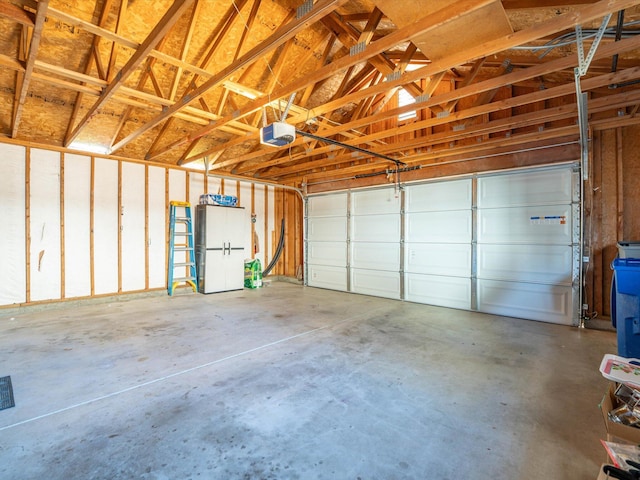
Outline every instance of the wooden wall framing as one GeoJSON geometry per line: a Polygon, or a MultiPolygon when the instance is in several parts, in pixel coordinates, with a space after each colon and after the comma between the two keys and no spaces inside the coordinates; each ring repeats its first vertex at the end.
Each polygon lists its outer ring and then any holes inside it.
{"type": "MultiPolygon", "coordinates": [[[[0,151],[9,168],[5,182],[18,187],[0,189],[0,202],[17,207],[6,208],[0,227],[0,234],[11,242],[4,241],[4,258],[13,258],[12,262],[0,261],[0,274],[7,281],[0,288],[0,309],[19,306],[166,289],[166,266],[168,238],[168,200],[191,201],[193,215],[201,193],[224,188],[224,182],[199,172],[172,167],[78,153],[31,144],[10,141],[0,143],[0,151]],[[159,243],[163,245],[162,266],[157,265],[159,243]],[[109,268],[107,280],[97,276],[109,268]],[[83,281],[82,293],[78,294],[78,280],[83,281]],[[162,206],[162,228],[157,224],[162,206]],[[105,251],[111,252],[106,258],[98,259],[105,251]],[[158,279],[159,271],[164,271],[163,282],[158,279]],[[115,232],[105,238],[103,232],[115,232]],[[158,183],[160,171],[164,179],[158,183]],[[73,278],[80,269],[84,273],[73,278]],[[78,209],[87,214],[76,214],[78,209]],[[135,245],[129,243],[133,237],[135,245]]],[[[247,235],[245,246],[248,257],[259,258],[265,264],[273,255],[275,244],[269,240],[275,233],[274,208],[277,204],[273,187],[255,187],[247,182],[227,181],[227,189],[244,196],[239,200],[245,208],[248,222],[258,207],[260,212],[247,235]],[[255,245],[253,232],[264,232],[264,237],[255,245]]]]}

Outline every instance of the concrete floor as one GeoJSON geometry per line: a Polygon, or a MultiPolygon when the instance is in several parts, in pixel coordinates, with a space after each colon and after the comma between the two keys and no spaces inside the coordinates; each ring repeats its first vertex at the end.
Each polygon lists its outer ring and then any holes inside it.
{"type": "Polygon", "coordinates": [[[16,407],[0,411],[0,477],[4,479],[385,479],[490,480],[503,479],[594,479],[606,454],[598,441],[606,432],[597,406],[607,385],[597,370],[603,353],[615,352],[615,333],[580,329],[309,288],[276,281],[265,288],[211,295],[182,294],[49,310],[0,314],[0,376],[12,375],[16,407]]]}

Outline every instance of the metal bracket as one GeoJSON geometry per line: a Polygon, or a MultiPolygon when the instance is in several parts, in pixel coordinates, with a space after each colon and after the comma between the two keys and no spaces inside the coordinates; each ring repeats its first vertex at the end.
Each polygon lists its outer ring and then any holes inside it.
{"type": "Polygon", "coordinates": [[[575,29],[576,33],[576,42],[578,53],[578,66],[574,70],[576,89],[576,93],[578,112],[578,119],[580,135],[582,175],[584,180],[588,180],[588,157],[589,153],[588,144],[588,121],[587,94],[582,92],[580,78],[586,74],[589,67],[610,20],[612,13],[605,15],[601,24],[594,38],[586,58],[584,54],[583,34],[581,25],[576,25],[575,29]]]}
{"type": "Polygon", "coordinates": [[[578,52],[579,67],[578,68],[580,76],[584,76],[586,73],[604,34],[607,26],[612,15],[610,12],[604,18],[596,34],[586,58],[584,56],[584,52],[582,28],[581,25],[576,25],[575,29],[576,31],[576,40],[578,52]]]}

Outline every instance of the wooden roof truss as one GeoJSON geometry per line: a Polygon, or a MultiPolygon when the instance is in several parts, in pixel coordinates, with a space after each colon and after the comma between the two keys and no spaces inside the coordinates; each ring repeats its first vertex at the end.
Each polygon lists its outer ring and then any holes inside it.
{"type": "Polygon", "coordinates": [[[216,3],[199,0],[84,0],[0,0],[0,99],[13,106],[2,113],[2,134],[10,138],[51,144],[72,149],[98,151],[138,160],[194,166],[206,164],[210,170],[291,184],[381,171],[394,165],[367,154],[335,146],[342,143],[394,158],[415,167],[455,161],[526,145],[576,142],[579,134],[574,69],[581,64],[576,36],[585,35],[584,47],[588,52],[594,31],[608,14],[612,17],[579,85],[588,95],[589,126],[596,130],[639,123],[640,87],[640,0],[467,0],[430,2],[428,13],[415,0],[336,0],[296,1],[224,0],[216,3]],[[332,142],[300,137],[286,147],[276,149],[259,143],[259,130],[264,124],[281,120],[332,142]],[[398,107],[397,92],[404,88],[417,103],[398,107]],[[416,110],[415,118],[399,121],[400,114],[416,110]],[[480,29],[477,24],[487,18],[493,20],[480,29]]]}

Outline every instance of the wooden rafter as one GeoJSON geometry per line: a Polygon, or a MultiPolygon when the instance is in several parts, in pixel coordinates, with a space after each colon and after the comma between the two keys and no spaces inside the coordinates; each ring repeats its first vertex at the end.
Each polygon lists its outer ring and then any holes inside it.
{"type": "MultiPolygon", "coordinates": [[[[84,75],[89,75],[95,62],[98,69],[100,78],[105,79],[106,75],[100,65],[99,44],[102,38],[101,36],[96,35],[93,39],[89,57],[87,58],[84,70],[84,75]]],[[[69,136],[76,121],[81,107],[83,96],[83,94],[80,90],[77,94],[70,120],[67,126],[67,130],[65,134],[65,138],[69,136]]],[[[106,24],[112,4],[112,0],[107,0],[103,6],[99,21],[99,26],[102,27],[106,24]]]]}
{"type": "MultiPolygon", "coordinates": [[[[493,0],[462,0],[453,6],[447,8],[445,12],[428,16],[371,44],[363,51],[350,56],[344,57],[325,66],[309,78],[305,78],[294,81],[278,90],[272,95],[277,98],[286,98],[292,93],[303,89],[310,83],[314,83],[327,78],[348,67],[385,50],[391,46],[410,40],[412,37],[471,12],[491,2],[493,0]]],[[[250,114],[263,107],[272,99],[266,98],[261,98],[247,104],[241,111],[224,117],[210,126],[202,128],[191,135],[170,145],[170,149],[175,148],[195,138],[202,136],[234,119],[250,114]]],[[[341,104],[339,99],[325,104],[324,108],[330,105],[334,108],[325,108],[321,113],[314,108],[314,115],[327,113],[352,100],[344,98],[341,104]]],[[[350,95],[347,97],[362,96],[354,100],[356,102],[370,94],[378,94],[385,90],[384,86],[394,87],[394,81],[386,82],[379,91],[373,92],[369,91],[381,86],[369,88],[365,94],[360,93],[350,95]]],[[[156,121],[152,121],[126,140],[130,141],[147,129],[152,127],[156,121]]],[[[414,73],[412,78],[401,78],[400,84],[407,84],[421,77],[414,73]]],[[[445,70],[451,67],[447,66],[445,70]]]]}
{"type": "Polygon", "coordinates": [[[101,95],[65,141],[65,146],[69,146],[79,134],[87,125],[89,121],[99,110],[115,93],[124,83],[127,78],[131,75],[146,58],[151,51],[177,21],[194,0],[176,0],[165,14],[158,24],[154,28],[142,44],[117,74],[114,81],[110,82],[101,95]]]}
{"type": "MultiPolygon", "coordinates": [[[[345,0],[320,0],[310,13],[277,30],[268,38],[205,82],[201,86],[194,90],[189,97],[169,108],[137,130],[129,135],[114,146],[114,150],[118,150],[130,142],[168,118],[180,110],[212,88],[218,85],[236,71],[251,63],[296,35],[300,31],[319,18],[323,17],[340,6],[345,0]]],[[[178,143],[181,145],[198,137],[196,136],[191,139],[187,138],[178,143]]]]}
{"type": "MultiPolygon", "coordinates": [[[[235,3],[229,7],[221,22],[216,27],[213,31],[211,36],[212,40],[210,43],[206,53],[200,62],[201,73],[197,71],[190,81],[183,94],[183,98],[188,95],[197,88],[198,81],[202,73],[208,76],[208,72],[205,70],[211,61],[215,53],[221,44],[225,35],[232,26],[240,11],[244,6],[247,0],[239,0],[238,4],[235,3]]],[[[154,140],[147,152],[146,159],[151,158],[155,155],[154,152],[158,149],[167,132],[171,130],[176,115],[168,119],[162,127],[160,133],[154,140]]],[[[191,147],[195,146],[195,142],[191,147]]]]}
{"type": "MultiPolygon", "coordinates": [[[[153,66],[157,60],[156,58],[151,56],[147,58],[145,67],[142,72],[137,86],[137,90],[142,91],[149,77],[152,76],[153,66]]],[[[129,118],[133,110],[133,106],[128,104],[121,117],[117,127],[109,142],[111,146],[115,140],[119,135],[122,129],[129,118]]],[[[159,86],[157,86],[155,81],[154,86],[156,91],[156,95],[161,98],[162,97],[159,86]]],[[[166,36],[159,42],[158,48],[162,48],[162,44],[166,41],[166,36]]]]}
{"type": "Polygon", "coordinates": [[[38,4],[29,47],[26,59],[25,69],[20,82],[20,88],[16,90],[16,96],[14,102],[14,106],[12,122],[12,130],[11,137],[16,138],[22,114],[24,109],[24,105],[32,78],[33,70],[37,55],[48,6],[48,0],[41,0],[38,4]]]}
{"type": "MultiPolygon", "coordinates": [[[[394,131],[400,135],[404,135],[419,130],[485,115],[495,112],[541,101],[573,95],[573,85],[564,85],[556,87],[538,91],[488,104],[479,105],[454,114],[448,117],[444,116],[431,118],[399,127],[394,131]]],[[[624,71],[604,75],[584,80],[582,85],[585,90],[590,90],[611,84],[623,78],[628,81],[640,78],[640,67],[624,71]]],[[[378,132],[358,138],[358,142],[374,141],[385,137],[389,133],[383,132],[378,132]]],[[[254,167],[258,169],[263,169],[267,167],[273,167],[286,162],[267,161],[254,167]]],[[[304,159],[308,161],[313,157],[308,154],[301,156],[293,156],[294,161],[304,159]]],[[[320,156],[329,150],[318,149],[313,152],[313,156],[320,156]]],[[[237,173],[249,173],[250,169],[240,169],[237,173]]],[[[330,129],[325,134],[333,134],[336,129],[330,129]]],[[[378,153],[390,153],[394,150],[383,150],[378,153]]],[[[463,130],[463,134],[468,136],[471,130],[463,130]]],[[[430,138],[418,141],[426,143],[431,140],[430,138]]],[[[629,102],[633,99],[628,96],[619,98],[627,98],[629,102]]],[[[306,166],[295,171],[305,171],[306,166]]],[[[399,144],[394,144],[392,148],[399,148],[399,144]]],[[[453,135],[453,132],[448,132],[447,135],[453,135]]],[[[594,104],[598,107],[603,105],[594,104]]]]}
{"type": "MultiPolygon", "coordinates": [[[[429,136],[426,140],[422,138],[400,141],[386,147],[377,149],[375,153],[386,154],[403,151],[418,147],[422,150],[438,149],[440,144],[452,148],[456,141],[470,137],[477,136],[495,134],[528,125],[542,125],[547,122],[570,119],[577,115],[577,105],[574,103],[514,116],[484,123],[463,131],[446,132],[429,136]]],[[[316,168],[338,165],[351,159],[347,154],[341,157],[336,157],[328,161],[324,159],[300,164],[270,172],[272,177],[280,180],[292,175],[300,175],[316,168]]],[[[597,99],[589,102],[589,109],[592,113],[596,113],[614,110],[640,99],[640,92],[635,92],[631,95],[625,93],[597,99]]],[[[463,146],[467,151],[471,152],[485,148],[484,142],[475,146],[463,146]]],[[[405,162],[411,162],[415,155],[421,155],[420,151],[414,155],[405,155],[400,158],[405,162]]]]}
{"type": "Polygon", "coordinates": [[[4,18],[22,25],[26,27],[34,27],[35,21],[35,15],[16,5],[7,2],[3,0],[4,1],[0,1],[0,17],[4,18]]]}
{"type": "MultiPolygon", "coordinates": [[[[111,46],[111,52],[109,56],[109,59],[105,78],[110,82],[112,81],[116,74],[116,63],[119,51],[119,46],[117,42],[113,42],[111,46]]],[[[119,35],[126,21],[128,0],[122,0],[119,8],[116,23],[115,33],[119,35]]]]}
{"type": "MultiPolygon", "coordinates": [[[[199,12],[201,3],[200,0],[195,0],[190,19],[188,28],[182,44],[179,57],[182,62],[186,62],[187,53],[189,50],[199,12]]],[[[177,68],[172,81],[168,98],[175,101],[180,80],[185,69],[181,66],[177,68]]]]}

